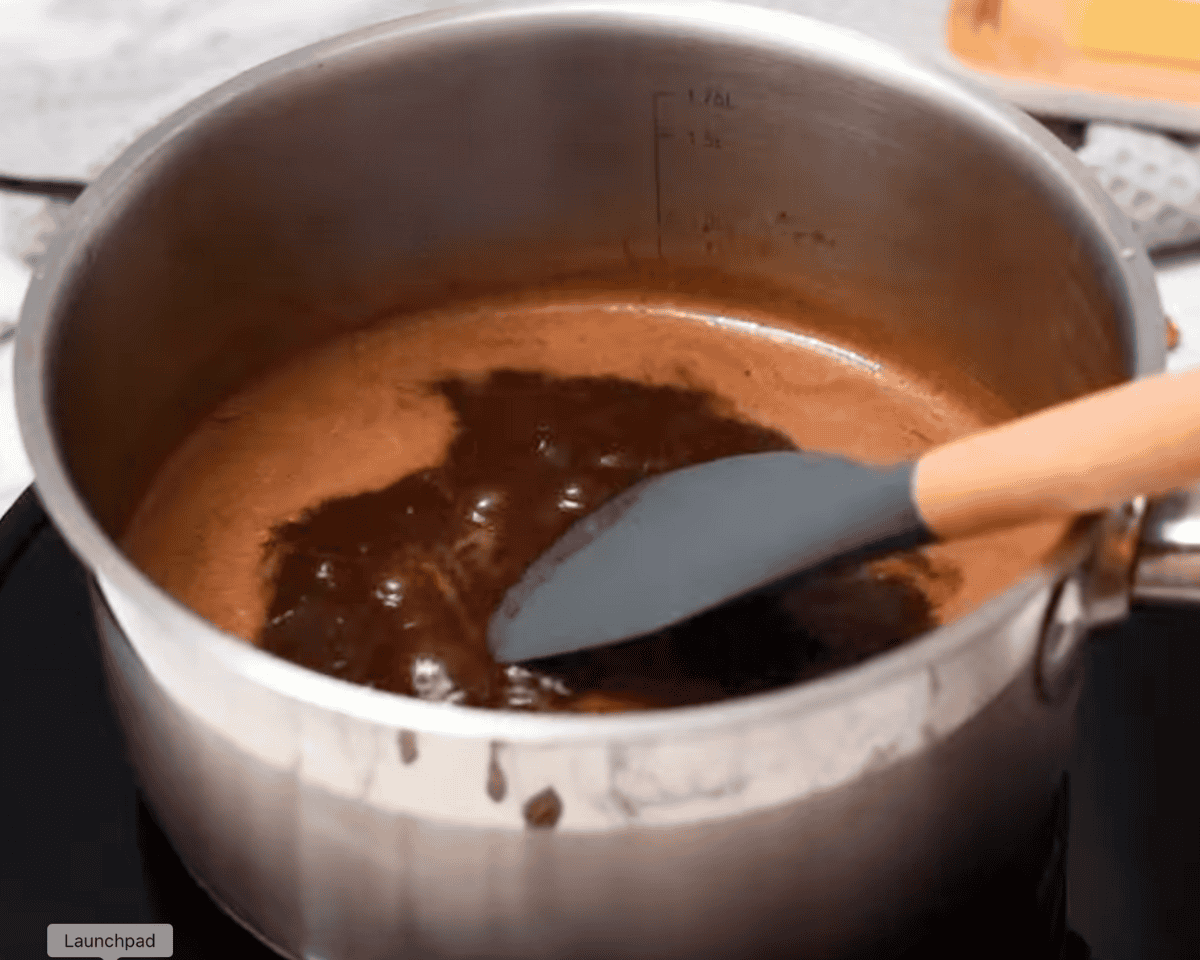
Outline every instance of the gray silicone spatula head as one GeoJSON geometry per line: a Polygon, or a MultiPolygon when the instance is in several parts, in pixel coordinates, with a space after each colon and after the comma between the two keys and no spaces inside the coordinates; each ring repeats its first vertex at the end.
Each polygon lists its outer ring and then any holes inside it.
{"type": "Polygon", "coordinates": [[[510,590],[489,624],[488,643],[494,657],[501,662],[515,662],[602,646],[667,627],[741,595],[844,554],[871,548],[898,548],[931,539],[911,499],[912,464],[882,470],[838,458],[798,453],[769,453],[731,457],[661,475],[634,486],[576,524],[528,569],[520,582],[510,590]]]}
{"type": "Polygon", "coordinates": [[[921,454],[920,462],[882,471],[836,458],[790,453],[760,454],[730,458],[664,475],[630,489],[581,522],[534,564],[507,596],[489,625],[489,647],[497,659],[510,662],[590,648],[661,629],[749,591],[850,552],[912,545],[934,538],[961,537],[1023,523],[1097,512],[1141,495],[1153,496],[1200,481],[1200,369],[1127,382],[954,440],[921,454]]]}

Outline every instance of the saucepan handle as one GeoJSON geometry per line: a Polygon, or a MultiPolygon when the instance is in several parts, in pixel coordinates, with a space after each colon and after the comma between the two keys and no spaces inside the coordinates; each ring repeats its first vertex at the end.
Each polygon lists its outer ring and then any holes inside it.
{"type": "Polygon", "coordinates": [[[1182,604],[1200,604],[1200,486],[1149,500],[1139,498],[1105,514],[1100,520],[1089,559],[1057,587],[1047,611],[1037,657],[1037,681],[1041,695],[1050,703],[1058,702],[1078,688],[1082,667],[1082,651],[1093,628],[1113,625],[1125,619],[1132,606],[1182,604]]]}
{"type": "Polygon", "coordinates": [[[1148,505],[1143,523],[1138,554],[1133,569],[1131,589],[1133,602],[1141,604],[1148,603],[1200,603],[1200,486],[1156,499],[1148,505]]]}
{"type": "Polygon", "coordinates": [[[1101,516],[1088,560],[1058,585],[1051,600],[1043,627],[1037,666],[1037,679],[1042,695],[1050,702],[1058,701],[1078,686],[1083,645],[1092,629],[1112,625],[1125,619],[1133,605],[1200,604],[1200,486],[1147,500],[1140,497],[1101,516]]]}
{"type": "Polygon", "coordinates": [[[0,191],[10,192],[42,197],[53,200],[71,202],[81,194],[88,184],[84,181],[64,179],[28,178],[0,173],[0,191]]]}

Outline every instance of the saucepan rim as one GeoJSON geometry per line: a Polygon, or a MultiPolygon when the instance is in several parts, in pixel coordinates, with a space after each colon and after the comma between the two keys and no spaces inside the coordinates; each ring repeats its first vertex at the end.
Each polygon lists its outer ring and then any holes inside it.
{"type": "Polygon", "coordinates": [[[296,50],[247,71],[195,99],[147,131],[106,168],[76,202],[73,215],[35,271],[22,310],[16,345],[16,385],[19,422],[43,503],[55,525],[98,582],[109,606],[118,595],[168,628],[169,641],[190,644],[242,678],[300,702],[382,725],[469,737],[501,735],[514,741],[580,741],[649,737],[669,731],[736,726],[772,715],[804,712],[851,700],[899,675],[921,669],[977,638],[981,624],[1002,621],[1082,558],[1092,522],[1082,520],[1052,554],[1014,585],[967,615],[853,667],[792,687],[709,704],[610,715],[532,714],[431,703],[346,682],[287,662],[215,627],[151,581],[101,528],[69,476],[51,421],[50,371],[65,298],[87,259],[87,249],[98,231],[137,192],[140,173],[167,157],[171,143],[216,110],[242,96],[363,47],[435,37],[443,41],[516,25],[590,26],[645,31],[663,29],[824,59],[965,110],[976,122],[1026,150],[1032,162],[1070,198],[1110,253],[1133,329],[1127,332],[1128,372],[1137,377],[1161,370],[1166,362],[1162,315],[1151,263],[1128,223],[1070,151],[1031,118],[964,82],[869,38],[794,14],[734,3],[620,0],[562,0],[547,3],[505,2],[453,7],[370,26],[296,50]]]}

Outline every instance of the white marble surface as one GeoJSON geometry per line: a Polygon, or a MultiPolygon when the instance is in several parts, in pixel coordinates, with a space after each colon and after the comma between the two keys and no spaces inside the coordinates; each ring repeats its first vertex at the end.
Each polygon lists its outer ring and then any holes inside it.
{"type": "Polygon", "coordinates": [[[92,176],[149,125],[203,92],[253,65],[317,40],[360,26],[444,5],[432,0],[189,0],[0,0],[0,139],[0,168],[15,174],[81,177],[92,176]]]}
{"type": "MultiPolygon", "coordinates": [[[[204,91],[251,66],[305,44],[369,23],[441,6],[434,0],[161,0],[0,0],[0,171],[25,176],[91,178],[148,126],[204,91]]],[[[16,319],[30,272],[54,226],[56,208],[39,200],[0,194],[0,331],[16,319]]],[[[906,0],[901,4],[872,0],[760,0],[765,5],[805,12],[914,48],[943,18],[948,0],[906,0]]],[[[1200,364],[1200,262],[1180,262],[1160,271],[1160,286],[1166,308],[1184,330],[1183,344],[1172,360],[1172,366],[1200,364]]],[[[0,345],[0,511],[6,508],[30,480],[31,472],[19,439],[12,399],[13,350],[11,340],[0,345]]]]}

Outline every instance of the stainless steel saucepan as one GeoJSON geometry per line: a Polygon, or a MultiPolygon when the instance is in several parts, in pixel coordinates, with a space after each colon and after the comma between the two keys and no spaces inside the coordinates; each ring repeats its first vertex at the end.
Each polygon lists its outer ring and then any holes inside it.
{"type": "Polygon", "coordinates": [[[279,660],[219,631],[157,589],[114,544],[153,471],[203,413],[285,355],[392,310],[438,301],[473,286],[532,286],[571,273],[719,268],[862,318],[853,334],[885,353],[913,344],[1024,412],[1164,366],[1163,320],[1149,263],[1131,230],[1070,154],[1032,121],[873,42],[800,18],[745,6],[599,1],[453,9],[369,28],[284,56],[222,85],[147,132],[87,189],[29,289],[16,345],[19,416],[44,507],[91,573],[108,677],[142,786],[183,860],[220,903],[278,951],[297,958],[835,958],[870,949],[880,958],[1038,841],[1071,744],[1080,649],[1089,627],[1123,617],[1132,598],[1200,597],[1200,568],[1185,548],[1198,514],[1186,497],[1081,523],[1054,558],[968,617],[854,668],[796,688],[700,707],[598,717],[521,715],[437,705],[349,685],[279,660]]]}

